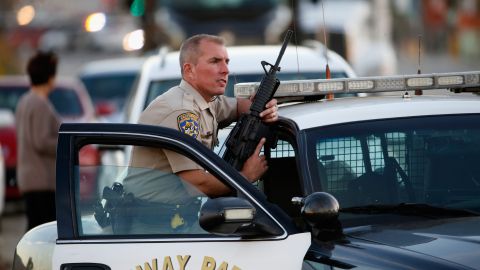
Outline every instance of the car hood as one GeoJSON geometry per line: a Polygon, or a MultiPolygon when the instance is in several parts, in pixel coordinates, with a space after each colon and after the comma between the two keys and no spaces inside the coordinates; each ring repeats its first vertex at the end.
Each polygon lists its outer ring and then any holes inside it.
{"type": "Polygon", "coordinates": [[[345,233],[350,237],[368,242],[396,248],[422,255],[427,258],[448,261],[460,265],[477,269],[480,265],[480,217],[470,217],[466,218],[454,218],[434,220],[417,221],[408,223],[402,223],[391,225],[380,225],[359,227],[354,229],[346,229],[345,233]]]}
{"type": "Polygon", "coordinates": [[[40,225],[30,230],[21,238],[16,247],[13,264],[14,264],[12,269],[29,269],[33,264],[35,269],[52,269],[52,259],[55,246],[55,242],[57,239],[57,225],[56,221],[51,222],[40,225]]]}

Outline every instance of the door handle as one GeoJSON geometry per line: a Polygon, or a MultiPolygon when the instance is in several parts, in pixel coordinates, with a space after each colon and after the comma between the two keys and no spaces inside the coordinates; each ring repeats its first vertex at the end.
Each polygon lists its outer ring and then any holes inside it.
{"type": "Polygon", "coordinates": [[[112,269],[108,266],[103,264],[93,263],[66,263],[68,264],[63,264],[60,266],[60,270],[110,270],[112,269]]]}

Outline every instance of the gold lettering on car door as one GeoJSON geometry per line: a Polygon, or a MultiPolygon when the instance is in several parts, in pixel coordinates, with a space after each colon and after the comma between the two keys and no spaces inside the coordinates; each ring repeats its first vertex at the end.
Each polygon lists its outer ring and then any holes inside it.
{"type": "Polygon", "coordinates": [[[215,270],[216,262],[214,258],[207,256],[205,256],[203,261],[201,270],[215,270]]]}
{"type": "MultiPolygon", "coordinates": [[[[187,269],[187,265],[191,258],[191,255],[177,255],[176,257],[178,264],[179,268],[174,268],[171,256],[165,256],[163,260],[163,265],[161,269],[158,268],[158,258],[152,259],[151,263],[145,261],[143,269],[141,265],[137,265],[134,270],[187,270],[187,269]]],[[[208,256],[204,256],[201,268],[196,268],[200,265],[193,265],[193,269],[208,270],[241,270],[238,266],[234,266],[230,269],[227,262],[223,261],[217,268],[216,265],[217,265],[216,260],[212,257],[208,256]]]]}
{"type": "Polygon", "coordinates": [[[173,265],[171,259],[171,257],[169,256],[165,256],[162,270],[174,270],[173,265]]]}
{"type": "Polygon", "coordinates": [[[136,266],[136,270],[158,270],[158,266],[157,259],[153,259],[152,262],[152,266],[147,262],[144,263],[144,268],[146,269],[141,269],[143,268],[139,265],[136,266]]]}
{"type": "Polygon", "coordinates": [[[182,257],[181,255],[178,255],[176,256],[180,267],[180,270],[185,270],[185,267],[189,260],[191,256],[190,255],[186,255],[182,257]]]}

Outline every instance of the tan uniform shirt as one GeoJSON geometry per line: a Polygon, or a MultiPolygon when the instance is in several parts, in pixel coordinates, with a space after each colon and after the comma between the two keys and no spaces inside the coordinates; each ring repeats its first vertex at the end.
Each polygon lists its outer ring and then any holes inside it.
{"type": "MultiPolygon", "coordinates": [[[[211,150],[217,142],[218,129],[227,126],[237,119],[237,104],[236,99],[223,96],[219,96],[210,102],[205,101],[201,95],[187,82],[182,80],[179,86],[174,87],[152,101],[140,116],[139,123],[168,127],[189,135],[195,138],[211,150]]],[[[135,177],[135,183],[133,178],[127,177],[124,181],[125,188],[137,197],[151,201],[160,201],[165,202],[174,198],[166,198],[166,189],[177,198],[181,198],[185,191],[181,184],[172,184],[180,180],[174,180],[171,174],[186,170],[203,169],[202,167],[184,156],[171,151],[138,146],[133,148],[130,163],[131,170],[142,170],[142,178],[135,177]],[[133,167],[154,169],[169,177],[164,177],[160,180],[157,173],[156,177],[145,177],[145,170],[139,169],[133,169],[133,167]],[[172,188],[176,191],[171,192],[172,188]]]]}

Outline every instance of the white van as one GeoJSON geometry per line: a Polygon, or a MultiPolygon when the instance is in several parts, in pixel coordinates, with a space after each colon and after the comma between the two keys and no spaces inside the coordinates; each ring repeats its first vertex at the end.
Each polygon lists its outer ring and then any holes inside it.
{"type": "MultiPolygon", "coordinates": [[[[143,66],[138,84],[133,90],[127,102],[126,115],[126,123],[136,123],[141,113],[152,100],[172,87],[179,84],[181,76],[178,51],[170,52],[161,49],[159,54],[146,60],[143,66]]],[[[265,72],[260,62],[263,60],[274,64],[280,51],[281,45],[268,45],[266,46],[240,46],[227,48],[230,59],[229,67],[230,73],[225,95],[233,97],[233,85],[242,82],[260,82],[265,72]]],[[[281,70],[276,76],[281,80],[306,79],[318,79],[325,78],[326,63],[324,49],[320,50],[317,43],[315,47],[297,46],[290,44],[286,49],[280,64],[281,70]]],[[[349,64],[340,56],[331,50],[327,52],[331,74],[331,78],[357,77],[355,73],[349,64]]]]}

